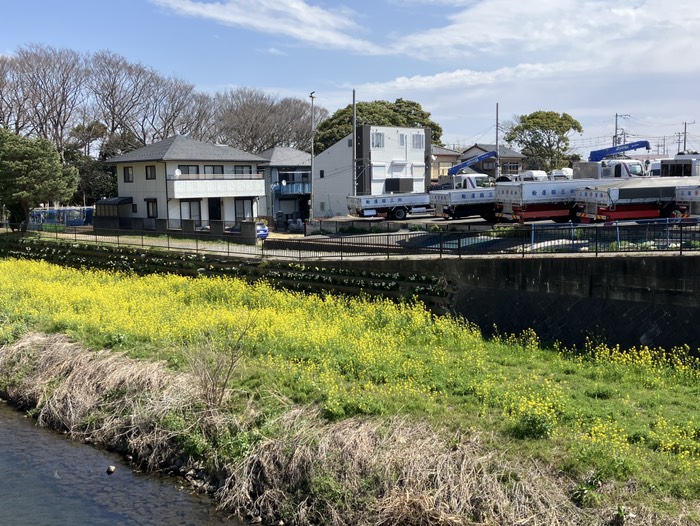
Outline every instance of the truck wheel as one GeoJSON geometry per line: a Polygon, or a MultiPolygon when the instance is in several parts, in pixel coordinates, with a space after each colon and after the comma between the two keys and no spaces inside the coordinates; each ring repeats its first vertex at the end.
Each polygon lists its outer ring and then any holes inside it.
{"type": "Polygon", "coordinates": [[[401,221],[405,219],[407,215],[407,212],[405,208],[395,208],[392,212],[392,216],[394,220],[401,221]]]}

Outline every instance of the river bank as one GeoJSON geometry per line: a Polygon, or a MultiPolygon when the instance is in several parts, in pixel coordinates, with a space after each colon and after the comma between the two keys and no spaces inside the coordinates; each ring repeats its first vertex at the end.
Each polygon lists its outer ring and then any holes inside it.
{"type": "MultiPolygon", "coordinates": [[[[444,436],[425,425],[402,418],[345,420],[336,424],[325,422],[315,409],[291,406],[274,421],[274,438],[260,438],[239,462],[199,456],[191,439],[193,427],[211,438],[224,438],[228,426],[246,427],[243,421],[256,418],[256,414],[227,415],[207,407],[196,380],[187,374],[169,372],[162,364],[131,360],[116,352],[91,352],[61,335],[31,334],[0,350],[0,396],[33,415],[39,424],[67,434],[71,438],[129,455],[146,470],[180,474],[194,486],[213,495],[220,509],[272,524],[359,524],[430,525],[515,524],[527,519],[529,524],[609,524],[603,519],[615,513],[611,510],[585,510],[573,505],[567,490],[571,482],[538,462],[516,463],[488,447],[488,436],[444,436]],[[183,418],[178,430],[166,422],[176,414],[183,418]]],[[[641,524],[694,524],[690,522],[665,522],[651,512],[641,524]]]]}
{"type": "Polygon", "coordinates": [[[516,521],[525,514],[538,517],[537,524],[554,524],[566,517],[565,524],[588,523],[590,515],[575,508],[557,485],[556,477],[542,471],[542,467],[510,465],[494,451],[487,451],[476,436],[450,445],[428,427],[398,418],[383,422],[355,418],[335,425],[324,424],[317,412],[309,408],[292,408],[275,423],[282,428],[278,440],[261,440],[237,466],[221,458],[198,459],[184,429],[197,426],[205,433],[224,435],[223,428],[233,424],[223,413],[190,411],[203,400],[194,380],[187,375],[170,373],[160,364],[129,360],[118,353],[89,351],[60,335],[31,334],[0,352],[0,395],[36,418],[38,424],[50,427],[80,441],[129,455],[146,470],[180,473],[194,486],[213,495],[222,510],[263,519],[266,524],[471,524],[463,519],[470,515],[476,523],[494,517],[516,521]],[[305,499],[293,505],[288,496],[324,484],[329,487],[314,488],[329,501],[305,499]],[[376,502],[362,502],[367,496],[361,488],[366,478],[374,478],[381,488],[376,502]],[[182,433],[165,427],[164,418],[175,413],[195,417],[182,422],[182,433]],[[498,481],[506,474],[518,483],[511,485],[498,481]],[[344,486],[334,483],[342,477],[344,486]],[[335,516],[341,509],[346,516],[335,516]]]}

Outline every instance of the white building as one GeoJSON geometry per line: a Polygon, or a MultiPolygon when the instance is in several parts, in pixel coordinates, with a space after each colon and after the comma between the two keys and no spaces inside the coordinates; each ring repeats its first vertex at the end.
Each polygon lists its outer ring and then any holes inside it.
{"type": "Polygon", "coordinates": [[[96,207],[96,226],[100,219],[104,225],[110,227],[116,226],[130,228],[156,228],[158,219],[162,221],[162,227],[167,229],[180,228],[183,220],[191,220],[195,228],[208,227],[211,222],[218,222],[222,228],[232,227],[241,221],[254,219],[258,216],[259,200],[265,197],[265,181],[257,165],[268,161],[264,158],[227,146],[205,143],[183,136],[174,136],[126,154],[111,158],[107,162],[117,167],[118,187],[118,197],[99,201],[96,207]]]}
{"type": "Polygon", "coordinates": [[[318,218],[348,215],[347,197],[353,195],[376,195],[400,193],[427,193],[430,184],[431,128],[415,128],[363,125],[356,128],[357,145],[353,150],[351,134],[313,158],[312,198],[313,216],[318,218]]]}

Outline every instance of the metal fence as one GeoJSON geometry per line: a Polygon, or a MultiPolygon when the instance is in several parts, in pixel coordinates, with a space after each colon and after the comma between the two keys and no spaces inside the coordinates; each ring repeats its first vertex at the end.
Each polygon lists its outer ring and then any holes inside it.
{"type": "Polygon", "coordinates": [[[97,232],[88,227],[67,227],[53,231],[43,230],[31,233],[41,238],[99,244],[114,244],[118,246],[231,256],[301,260],[375,258],[436,257],[467,257],[477,255],[519,255],[523,257],[545,254],[601,254],[641,252],[681,254],[700,251],[700,223],[696,220],[660,220],[595,225],[565,224],[496,225],[492,227],[457,231],[438,229],[430,231],[436,224],[429,225],[427,230],[355,235],[314,235],[301,238],[273,237],[250,244],[242,244],[239,238],[215,238],[208,234],[156,233],[146,231],[120,230],[97,232]]]}

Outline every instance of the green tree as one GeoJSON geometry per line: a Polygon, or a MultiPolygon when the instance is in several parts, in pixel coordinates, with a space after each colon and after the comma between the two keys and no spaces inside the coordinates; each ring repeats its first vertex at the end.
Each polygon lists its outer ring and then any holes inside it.
{"type": "Polygon", "coordinates": [[[0,199],[8,208],[21,210],[22,231],[26,231],[30,211],[41,203],[55,203],[68,201],[76,190],[79,178],[77,168],[62,165],[60,156],[52,142],[39,138],[28,138],[13,133],[0,127],[0,199]]]}
{"type": "MultiPolygon", "coordinates": [[[[364,125],[412,127],[429,127],[432,131],[432,144],[441,145],[442,127],[430,119],[430,113],[423,110],[419,103],[402,99],[396,99],[394,103],[386,101],[360,102],[356,104],[357,125],[364,125]]],[[[353,109],[351,104],[346,107],[338,110],[330,117],[322,122],[316,129],[314,146],[316,154],[321,152],[352,133],[352,125],[353,109]]]]}
{"type": "Polygon", "coordinates": [[[65,152],[66,164],[74,167],[78,170],[80,178],[76,192],[70,202],[80,203],[84,206],[90,206],[103,197],[112,197],[117,195],[117,180],[115,167],[106,164],[104,160],[86,155],[80,151],[80,146],[76,144],[68,146],[65,152]]]}
{"type": "Polygon", "coordinates": [[[509,145],[515,144],[519,146],[529,168],[549,171],[567,166],[572,155],[570,148],[570,134],[574,132],[583,133],[583,128],[578,121],[566,113],[561,114],[551,111],[537,111],[528,115],[516,116],[513,123],[507,131],[504,138],[509,145]]]}

